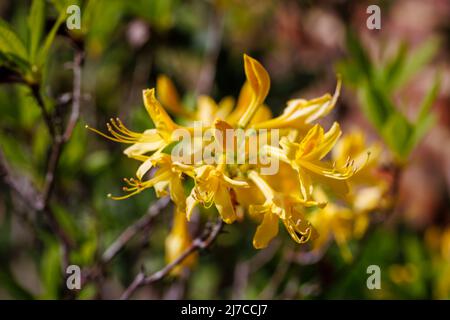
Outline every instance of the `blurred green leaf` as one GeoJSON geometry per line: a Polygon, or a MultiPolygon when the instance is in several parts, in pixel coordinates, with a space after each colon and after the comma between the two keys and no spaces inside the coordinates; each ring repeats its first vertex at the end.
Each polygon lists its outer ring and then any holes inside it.
{"type": "Polygon", "coordinates": [[[55,38],[57,32],[60,26],[65,20],[67,15],[65,11],[61,11],[57,19],[49,33],[47,35],[39,52],[38,56],[37,61],[39,65],[42,65],[47,57],[51,46],[55,38]]]}
{"type": "Polygon", "coordinates": [[[71,238],[76,240],[77,236],[81,234],[81,230],[79,230],[78,226],[77,226],[75,218],[72,213],[66,210],[63,206],[57,205],[53,205],[52,208],[53,208],[53,212],[57,221],[66,234],[71,238]]]}
{"type": "Polygon", "coordinates": [[[384,83],[384,87],[388,92],[392,92],[395,87],[394,83],[395,84],[398,80],[398,78],[402,72],[402,71],[405,66],[407,56],[408,48],[406,44],[402,43],[399,47],[396,53],[392,59],[387,62],[384,68],[379,69],[381,74],[380,79],[381,82],[384,83]]]}
{"type": "Polygon", "coordinates": [[[58,243],[48,241],[45,250],[42,257],[40,272],[41,272],[41,278],[42,284],[44,291],[42,297],[44,299],[57,299],[59,296],[59,291],[60,285],[62,281],[60,258],[60,251],[58,243]]]}
{"type": "Polygon", "coordinates": [[[347,34],[346,41],[347,48],[352,59],[360,73],[365,75],[368,79],[372,76],[373,72],[373,66],[367,53],[356,35],[352,30],[348,30],[347,34]]]}
{"type": "Polygon", "coordinates": [[[360,97],[362,101],[362,107],[365,114],[369,121],[371,121],[375,128],[380,132],[390,115],[396,111],[392,103],[382,90],[376,87],[375,83],[368,81],[361,85],[360,90],[360,97]]]}
{"type": "Polygon", "coordinates": [[[422,122],[429,116],[429,113],[433,103],[437,97],[440,87],[440,77],[438,76],[437,75],[432,86],[425,97],[424,98],[419,109],[419,113],[416,122],[416,124],[420,124],[422,122]]]}
{"type": "Polygon", "coordinates": [[[397,112],[391,114],[382,130],[382,135],[385,141],[394,153],[402,159],[403,159],[408,155],[409,151],[409,142],[410,136],[412,132],[412,126],[404,116],[397,112]]]}
{"type": "Polygon", "coordinates": [[[420,47],[412,52],[408,57],[402,56],[405,62],[400,63],[395,73],[391,75],[391,79],[389,81],[389,85],[391,86],[391,90],[400,88],[408,81],[424,66],[431,60],[436,53],[439,47],[439,41],[435,39],[430,39],[424,44],[420,47]]]}
{"type": "Polygon", "coordinates": [[[98,150],[93,152],[92,152],[87,155],[83,163],[84,170],[89,174],[95,174],[102,170],[102,169],[106,168],[111,161],[109,153],[105,150],[98,150]]]}
{"type": "Polygon", "coordinates": [[[0,19],[0,51],[6,54],[12,54],[26,61],[27,57],[27,52],[23,43],[21,39],[19,38],[6,21],[0,19]]]}
{"type": "Polygon", "coordinates": [[[436,76],[435,80],[432,87],[424,98],[419,109],[419,113],[417,119],[415,123],[413,132],[410,138],[409,144],[409,148],[412,149],[417,145],[429,129],[434,123],[435,117],[430,111],[434,101],[435,101],[439,92],[440,86],[440,77],[436,76]]]}
{"type": "Polygon", "coordinates": [[[36,57],[39,47],[40,42],[43,34],[45,22],[45,0],[33,0],[29,14],[27,20],[29,31],[28,51],[29,55],[29,60],[33,65],[36,61],[36,57]]]}
{"type": "Polygon", "coordinates": [[[86,286],[82,287],[78,295],[78,299],[83,300],[87,300],[94,299],[97,293],[97,290],[95,284],[87,284],[86,286]]]}

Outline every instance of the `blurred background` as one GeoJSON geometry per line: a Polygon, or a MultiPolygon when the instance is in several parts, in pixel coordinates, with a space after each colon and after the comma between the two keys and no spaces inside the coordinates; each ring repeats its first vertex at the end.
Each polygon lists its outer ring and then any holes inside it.
{"type": "Polygon", "coordinates": [[[346,263],[333,243],[321,257],[310,257],[306,248],[294,244],[284,231],[266,250],[258,251],[251,246],[255,225],[248,221],[227,226],[212,246],[200,254],[198,263],[189,274],[165,279],[138,291],[134,299],[228,299],[232,298],[265,299],[336,299],[343,298],[380,299],[450,299],[450,58],[450,4],[449,0],[346,1],[342,0],[312,1],[227,0],[207,1],[155,0],[44,1],[44,10],[29,1],[1,0],[0,6],[0,136],[2,167],[0,185],[0,298],[5,299],[117,299],[143,266],[149,274],[165,266],[164,241],[170,229],[172,210],[171,205],[166,206],[112,258],[105,262],[103,253],[125,229],[146,215],[156,199],[152,189],[122,202],[106,198],[107,193],[120,194],[123,177],[133,176],[138,164],[122,155],[124,146],[109,141],[84,129],[86,124],[103,130],[109,118],[117,116],[136,132],[153,126],[142,104],[142,89],[155,87],[157,75],[166,74],[173,80],[186,105],[193,106],[198,94],[208,94],[217,100],[229,95],[236,98],[245,79],[242,56],[246,53],[259,60],[271,74],[272,86],[266,102],[277,116],[290,98],[312,98],[334,90],[337,72],[343,75],[343,92],[335,109],[326,121],[339,120],[345,132],[358,128],[364,131],[371,141],[384,143],[385,177],[391,182],[395,203],[392,210],[373,223],[363,239],[349,243],[354,259],[346,263]],[[69,122],[74,100],[80,102],[79,118],[58,159],[47,200],[43,206],[34,195],[48,187],[53,141],[43,117],[42,101],[58,130],[69,122]],[[90,280],[77,291],[66,291],[64,267],[68,261],[80,266],[90,280]],[[68,30],[62,17],[69,4],[78,4],[81,9],[81,30],[68,30]],[[371,110],[392,104],[400,119],[394,123],[374,120],[371,110]],[[368,30],[366,7],[376,3],[381,9],[381,30],[368,30]],[[381,290],[369,290],[366,285],[368,265],[378,265],[381,269],[381,290]],[[34,60],[22,59],[16,38],[37,48],[34,60]],[[410,148],[406,148],[404,138],[417,129],[423,133],[410,148]],[[75,91],[77,70],[81,72],[79,98],[75,91]],[[68,237],[66,245],[61,245],[61,233],[68,237]],[[426,98],[430,109],[419,109],[426,98]],[[379,74],[386,76],[382,82],[375,79],[379,74]],[[420,125],[418,115],[427,121],[420,125]],[[399,169],[391,163],[402,163],[399,169]]]}

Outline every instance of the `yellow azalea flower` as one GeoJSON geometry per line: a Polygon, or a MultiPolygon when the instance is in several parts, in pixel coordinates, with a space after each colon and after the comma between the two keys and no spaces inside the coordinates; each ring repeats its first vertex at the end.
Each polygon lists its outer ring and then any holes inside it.
{"type": "Polygon", "coordinates": [[[309,129],[312,125],[312,123],[322,117],[326,116],[334,107],[340,94],[341,84],[341,80],[339,77],[334,95],[326,94],[324,96],[310,100],[299,99],[295,99],[288,101],[287,106],[279,117],[256,123],[250,126],[253,128],[258,129],[264,128],[269,129],[274,129],[276,128],[281,129],[286,128],[302,130],[309,129]]]}
{"type": "Polygon", "coordinates": [[[425,235],[425,242],[431,254],[433,273],[433,295],[435,299],[450,299],[450,227],[448,226],[443,228],[434,226],[427,229],[425,235]]]}
{"type": "Polygon", "coordinates": [[[145,107],[148,113],[154,124],[157,131],[164,140],[168,143],[172,142],[172,132],[179,127],[177,124],[175,124],[156,98],[154,89],[147,89],[143,91],[143,98],[145,107]]]}
{"type": "Polygon", "coordinates": [[[265,197],[265,202],[261,205],[251,205],[249,209],[251,215],[258,216],[262,216],[262,222],[258,227],[254,236],[253,243],[254,247],[258,249],[265,248],[278,233],[278,221],[281,220],[292,239],[298,243],[304,243],[315,237],[316,233],[313,227],[306,219],[304,211],[305,207],[320,205],[316,202],[312,201],[307,202],[281,193],[275,192],[261,176],[256,171],[250,171],[248,175],[249,179],[258,187],[265,197]]]}
{"type": "Polygon", "coordinates": [[[348,241],[352,239],[353,235],[353,226],[355,214],[350,208],[329,202],[328,198],[323,190],[317,187],[314,192],[314,196],[318,201],[327,202],[327,205],[322,209],[311,212],[308,216],[308,218],[311,223],[316,229],[319,235],[320,236],[313,241],[313,250],[317,251],[324,250],[331,239],[335,240],[345,261],[350,262],[353,258],[348,246],[348,241]]]}
{"type": "MultiPolygon", "coordinates": [[[[165,241],[166,261],[168,263],[170,263],[177,259],[180,255],[190,247],[192,243],[192,239],[189,233],[188,226],[188,222],[185,215],[184,210],[179,210],[179,208],[175,207],[174,211],[172,228],[168,236],[165,241]]],[[[171,272],[172,275],[179,275],[183,268],[189,268],[193,266],[196,262],[197,258],[197,253],[195,253],[190,255],[174,268],[171,272]]]]}
{"type": "Polygon", "coordinates": [[[159,197],[167,195],[167,189],[169,189],[169,193],[172,200],[181,211],[185,209],[186,198],[182,182],[181,172],[177,170],[177,167],[173,165],[170,155],[162,153],[155,153],[141,164],[136,173],[137,179],[123,179],[128,185],[122,189],[130,194],[118,197],[110,196],[110,197],[116,200],[125,199],[139,193],[148,188],[154,188],[157,196],[159,197]],[[157,168],[156,169],[153,177],[148,180],[143,180],[144,175],[153,167],[157,168]]]}
{"type": "Polygon", "coordinates": [[[324,133],[323,128],[318,124],[311,128],[303,139],[299,142],[290,141],[287,137],[283,137],[280,142],[281,148],[270,146],[265,146],[265,149],[268,154],[276,157],[282,161],[290,164],[293,169],[297,171],[300,184],[301,193],[304,200],[311,200],[313,191],[313,180],[323,181],[332,187],[346,193],[348,189],[345,181],[353,175],[355,171],[349,161],[342,167],[336,167],[335,165],[325,161],[321,161],[331,150],[334,145],[341,134],[340,126],[335,122],[328,132],[324,133]],[[344,181],[340,183],[332,180],[344,181]]]}
{"type": "Polygon", "coordinates": [[[349,255],[345,248],[348,240],[365,231],[369,222],[368,212],[378,207],[384,192],[373,173],[377,166],[380,149],[377,145],[369,150],[372,156],[368,161],[364,138],[357,135],[350,135],[340,142],[341,130],[337,122],[326,132],[315,122],[328,114],[335,107],[341,87],[339,78],[334,95],[327,94],[312,100],[296,99],[290,100],[280,116],[273,118],[270,110],[264,103],[270,88],[270,76],[261,63],[244,54],[244,69],[246,78],[236,102],[230,96],[217,101],[205,95],[197,97],[195,110],[189,111],[182,103],[174,84],[167,76],[158,76],[156,90],[161,103],[155,98],[155,89],[143,90],[144,105],[155,127],[140,133],[128,130],[118,118],[107,124],[109,135],[90,129],[111,140],[132,145],[124,151],[127,156],[141,162],[134,179],[125,179],[127,195],[112,198],[117,200],[126,198],[153,187],[158,197],[168,193],[176,206],[173,228],[166,242],[168,261],[172,261],[190,242],[187,224],[197,204],[207,208],[214,206],[224,222],[229,223],[239,220],[246,213],[258,220],[259,224],[254,235],[253,244],[255,248],[265,248],[278,233],[280,219],[290,236],[296,243],[304,243],[321,235],[314,243],[315,248],[324,247],[328,239],[334,238],[345,255],[349,255]],[[340,196],[348,194],[350,184],[352,193],[344,198],[351,201],[351,206],[338,205],[319,193],[323,190],[340,196]],[[227,133],[229,129],[252,129],[243,137],[233,136],[233,150],[229,149],[227,133]],[[210,140],[223,150],[210,149],[208,138],[196,136],[196,126],[188,126],[200,120],[202,133],[212,133],[210,140]],[[186,151],[178,148],[179,154],[168,155],[171,146],[184,147],[190,144],[194,148],[186,151]],[[188,128],[174,122],[167,112],[183,118],[188,128]],[[192,179],[194,184],[187,197],[184,190],[185,179],[192,179]],[[268,164],[278,164],[277,171],[269,176],[265,170],[268,164]],[[188,135],[181,135],[186,145],[173,134],[177,129],[185,129],[188,135]],[[244,162],[228,163],[229,154],[231,159],[244,158],[244,162]],[[260,161],[261,156],[269,157],[269,162],[260,161]],[[250,141],[256,142],[256,149],[249,146],[250,141]],[[271,138],[279,136],[281,140],[273,142],[271,138]],[[324,208],[311,211],[310,207],[324,208]]]}
{"type": "Polygon", "coordinates": [[[140,160],[145,158],[144,154],[163,148],[166,144],[165,142],[156,129],[149,129],[141,133],[134,132],[130,130],[123,124],[119,118],[113,119],[111,118],[109,123],[106,124],[110,135],[105,134],[88,126],[85,127],[108,139],[113,141],[132,145],[123,152],[129,157],[140,160]]]}
{"type": "Polygon", "coordinates": [[[225,98],[217,105],[215,101],[211,98],[207,96],[200,96],[198,99],[197,106],[198,106],[196,119],[201,121],[203,126],[209,126],[213,125],[216,120],[226,119],[227,115],[231,112],[234,102],[232,98],[225,98]]]}
{"type": "Polygon", "coordinates": [[[226,175],[224,171],[224,167],[220,165],[216,167],[211,165],[204,165],[199,167],[186,170],[184,172],[193,178],[195,182],[195,185],[186,201],[186,212],[188,220],[189,220],[193,212],[194,207],[199,203],[203,206],[207,208],[214,204],[218,211],[224,222],[229,223],[235,222],[236,214],[233,202],[231,196],[231,189],[238,188],[243,188],[249,185],[244,181],[233,180],[226,175]]]}
{"type": "Polygon", "coordinates": [[[358,130],[356,130],[351,133],[344,135],[336,144],[332,151],[332,159],[338,167],[344,166],[349,159],[352,159],[355,166],[360,169],[349,179],[349,183],[370,185],[377,184],[381,181],[375,177],[374,172],[380,164],[381,146],[379,143],[375,143],[370,146],[367,146],[364,133],[358,130]]]}
{"type": "Polygon", "coordinates": [[[336,144],[332,151],[332,158],[338,167],[345,165],[346,159],[352,159],[354,165],[360,169],[348,180],[350,191],[347,200],[355,213],[354,237],[359,238],[363,236],[369,224],[369,218],[368,213],[380,209],[384,208],[390,203],[387,197],[388,185],[376,175],[377,168],[380,166],[381,145],[377,143],[367,146],[365,135],[360,131],[354,131],[351,133],[343,136],[336,144]]]}
{"type": "Polygon", "coordinates": [[[180,100],[179,95],[172,81],[165,75],[161,75],[157,77],[156,91],[159,99],[164,107],[170,112],[175,115],[179,115],[185,117],[190,118],[193,116],[186,111],[180,100]]]}
{"type": "Polygon", "coordinates": [[[246,77],[252,92],[252,95],[248,105],[238,122],[238,127],[246,127],[258,109],[263,103],[269,91],[270,85],[270,78],[266,70],[259,62],[252,58],[244,54],[244,66],[246,77]]]}

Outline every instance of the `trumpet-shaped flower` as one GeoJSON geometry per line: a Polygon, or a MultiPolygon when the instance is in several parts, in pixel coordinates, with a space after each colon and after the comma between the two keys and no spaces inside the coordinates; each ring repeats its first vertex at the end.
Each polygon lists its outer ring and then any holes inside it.
{"type": "Polygon", "coordinates": [[[189,168],[183,172],[195,179],[195,185],[186,201],[186,212],[188,220],[190,219],[194,208],[198,203],[207,208],[214,204],[218,211],[224,222],[229,223],[235,222],[236,214],[233,202],[231,196],[231,190],[238,188],[244,188],[249,185],[244,181],[233,180],[225,174],[223,164],[216,167],[211,165],[204,165],[196,168],[189,168]]]}
{"type": "MultiPolygon", "coordinates": [[[[173,220],[173,224],[170,232],[168,236],[165,241],[165,245],[166,259],[167,263],[171,263],[177,259],[180,255],[190,247],[192,243],[192,239],[189,233],[188,226],[188,222],[185,214],[183,210],[179,210],[176,206],[174,210],[173,220]]],[[[197,254],[195,253],[187,257],[173,269],[172,268],[171,274],[176,276],[180,274],[183,268],[190,268],[196,263],[197,259],[197,254]]]]}
{"type": "Polygon", "coordinates": [[[317,124],[309,130],[305,137],[299,142],[290,141],[288,137],[283,137],[280,142],[281,148],[270,146],[265,147],[266,152],[270,155],[278,158],[278,159],[291,165],[293,169],[297,171],[300,184],[301,193],[304,200],[311,200],[314,188],[313,184],[313,180],[321,181],[345,192],[348,190],[345,181],[353,175],[355,171],[348,158],[344,167],[339,167],[326,161],[321,161],[331,150],[341,134],[340,126],[335,122],[328,132],[324,133],[323,128],[317,124]],[[343,181],[343,183],[338,182],[343,181]]]}
{"type": "Polygon", "coordinates": [[[266,201],[261,205],[251,205],[249,209],[250,214],[254,216],[258,216],[262,217],[262,222],[258,227],[254,236],[253,243],[254,247],[258,249],[266,247],[269,243],[278,233],[278,222],[281,220],[292,239],[299,244],[304,243],[315,237],[316,233],[311,224],[306,220],[305,213],[305,208],[320,205],[316,202],[312,201],[304,201],[299,198],[295,198],[291,196],[274,191],[262,177],[256,171],[250,171],[248,176],[264,195],[266,201]]]}

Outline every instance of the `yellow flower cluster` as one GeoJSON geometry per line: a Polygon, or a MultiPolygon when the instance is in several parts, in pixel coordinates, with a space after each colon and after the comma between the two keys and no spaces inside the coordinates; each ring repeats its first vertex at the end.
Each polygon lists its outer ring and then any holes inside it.
{"type": "MultiPolygon", "coordinates": [[[[196,110],[191,112],[183,105],[173,84],[166,76],[159,76],[156,89],[143,90],[144,105],[155,127],[140,133],[131,131],[118,119],[113,119],[107,124],[109,135],[90,129],[114,141],[131,145],[123,152],[129,157],[137,160],[141,163],[136,173],[136,178],[124,179],[127,185],[123,189],[128,194],[112,199],[124,199],[153,187],[158,197],[169,194],[175,205],[174,224],[167,242],[168,260],[172,260],[189,245],[191,239],[186,226],[196,206],[215,209],[226,224],[242,219],[242,213],[247,213],[259,223],[252,243],[256,249],[265,248],[278,233],[280,220],[293,241],[301,244],[313,240],[315,249],[322,248],[332,236],[341,247],[354,235],[363,233],[367,225],[367,213],[379,205],[385,189],[376,180],[373,175],[380,151],[379,145],[366,150],[363,134],[354,133],[340,141],[341,131],[339,124],[335,122],[327,131],[316,122],[334,108],[339,95],[341,84],[339,79],[334,95],[327,94],[311,100],[299,99],[289,100],[282,114],[274,118],[264,102],[270,87],[270,78],[264,67],[252,57],[244,55],[244,63],[246,79],[236,103],[232,98],[227,97],[217,103],[207,95],[198,97],[196,110]],[[276,174],[266,175],[262,172],[263,163],[229,163],[225,161],[225,154],[219,156],[219,163],[212,164],[205,161],[185,162],[172,158],[168,149],[179,141],[174,138],[174,131],[180,128],[193,135],[192,123],[200,121],[203,127],[223,131],[227,129],[252,129],[257,136],[260,129],[277,130],[280,138],[276,145],[266,143],[258,146],[257,152],[280,163],[276,174]],[[185,193],[186,180],[194,180],[193,188],[185,193]],[[181,120],[176,124],[167,112],[181,120]],[[342,198],[342,205],[335,201],[336,197],[342,198]],[[333,202],[329,203],[329,194],[333,195],[333,202]]],[[[250,150],[243,149],[246,160],[252,156],[250,150]]],[[[200,143],[200,151],[205,145],[200,143]]],[[[192,155],[199,150],[192,150],[192,155]]]]}

